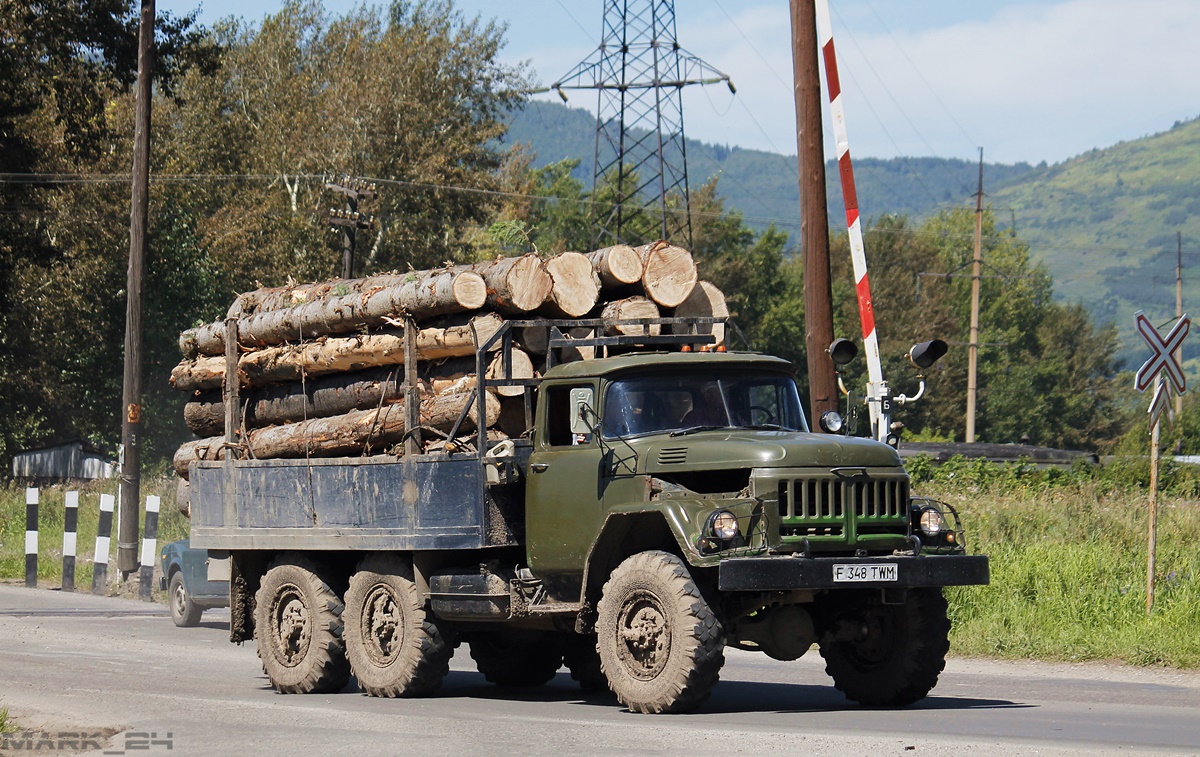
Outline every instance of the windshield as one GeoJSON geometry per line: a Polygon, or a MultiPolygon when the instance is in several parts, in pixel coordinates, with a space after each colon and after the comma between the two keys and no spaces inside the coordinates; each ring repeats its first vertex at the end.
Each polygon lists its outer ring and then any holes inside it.
{"type": "Polygon", "coordinates": [[[808,430],[802,411],[796,386],[792,378],[786,375],[754,374],[728,372],[681,376],[662,375],[624,378],[611,383],[607,391],[603,422],[603,435],[609,438],[668,432],[685,432],[692,429],[738,427],[802,431],[808,430]]]}

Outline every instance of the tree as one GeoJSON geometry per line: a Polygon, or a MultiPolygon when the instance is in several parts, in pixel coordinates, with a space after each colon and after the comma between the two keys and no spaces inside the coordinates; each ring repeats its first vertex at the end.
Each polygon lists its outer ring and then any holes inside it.
{"type": "MultiPolygon", "coordinates": [[[[81,173],[128,173],[128,135],[115,130],[112,109],[135,79],[138,15],[132,0],[72,0],[68,2],[0,0],[0,173],[11,177],[0,183],[0,367],[0,460],[25,446],[57,437],[85,436],[98,443],[117,420],[121,338],[110,333],[109,308],[124,315],[119,293],[124,283],[124,257],[114,251],[127,249],[129,189],[119,193],[57,177],[81,173]],[[116,360],[117,397],[107,390],[107,372],[116,360]],[[116,212],[116,194],[124,195],[122,211],[116,212]],[[101,198],[99,206],[79,200],[101,198]]],[[[210,66],[216,53],[190,17],[176,18],[164,13],[157,18],[159,60],[156,85],[165,96],[173,93],[179,77],[191,68],[210,66]]]]}

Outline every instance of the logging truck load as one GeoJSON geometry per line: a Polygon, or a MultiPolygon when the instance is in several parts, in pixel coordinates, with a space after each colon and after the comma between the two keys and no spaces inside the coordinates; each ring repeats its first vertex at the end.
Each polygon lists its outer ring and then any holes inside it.
{"type": "Polygon", "coordinates": [[[353,676],[370,696],[425,696],[437,690],[456,646],[465,643],[484,678],[501,686],[541,686],[564,665],[585,689],[609,689],[633,712],[685,712],[701,705],[717,682],[726,646],[794,661],[816,644],[838,689],[865,705],[898,706],[921,700],[936,684],[948,647],[949,621],[941,587],[987,583],[988,558],[966,554],[957,514],[946,504],[910,496],[908,478],[894,447],[873,440],[809,431],[791,363],[731,347],[736,333],[717,289],[701,281],[687,252],[659,242],[642,248],[610,248],[565,261],[529,256],[475,266],[253,292],[239,297],[224,321],[183,334],[184,360],[171,375],[174,386],[193,393],[186,419],[200,437],[176,454],[181,506],[191,513],[191,545],[209,550],[210,568],[230,578],[231,640],[254,640],[271,684],[282,693],[339,692],[353,676]]]}

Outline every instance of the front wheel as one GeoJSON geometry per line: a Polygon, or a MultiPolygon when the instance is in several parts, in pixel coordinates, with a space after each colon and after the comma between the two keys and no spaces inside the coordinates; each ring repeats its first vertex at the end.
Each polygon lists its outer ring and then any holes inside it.
{"type": "Polygon", "coordinates": [[[256,596],[255,619],[255,637],[264,670],[277,692],[297,694],[338,692],[347,685],[350,673],[342,637],[343,602],[321,576],[321,567],[301,556],[285,556],[278,559],[263,577],[256,596]]]}
{"type": "Polygon", "coordinates": [[[645,713],[673,713],[694,710],[709,696],[724,662],[724,633],[721,623],[692,578],[685,563],[676,555],[652,550],[628,558],[611,573],[598,606],[598,648],[602,668],[612,691],[631,711],[645,713]]]}
{"type": "Polygon", "coordinates": [[[944,666],[949,644],[950,623],[947,616],[947,604],[939,588],[909,590],[904,604],[884,604],[877,593],[861,595],[841,606],[826,609],[827,627],[819,650],[826,663],[826,672],[833,678],[835,686],[850,699],[863,705],[890,707],[907,706],[925,697],[933,689],[944,666]]]}
{"type": "Polygon", "coordinates": [[[424,601],[414,582],[411,564],[398,558],[372,556],[364,559],[350,580],[344,613],[346,649],[351,668],[361,687],[368,695],[382,697],[414,697],[431,695],[439,686],[446,674],[453,647],[447,637],[426,611],[424,601]]]}

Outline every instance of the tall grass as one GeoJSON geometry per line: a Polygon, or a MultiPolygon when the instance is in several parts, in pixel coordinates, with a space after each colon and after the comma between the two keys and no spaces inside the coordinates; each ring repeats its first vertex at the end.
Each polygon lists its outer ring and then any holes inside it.
{"type": "Polygon", "coordinates": [[[917,486],[919,493],[951,502],[964,518],[970,551],[990,556],[992,573],[990,586],[948,589],[954,626],[951,648],[959,654],[1064,660],[1114,659],[1140,665],[1200,668],[1200,504],[1195,497],[1167,496],[1160,499],[1157,538],[1155,602],[1152,613],[1146,613],[1149,496],[1142,488],[1114,482],[1097,473],[1076,476],[1062,473],[1018,476],[997,466],[968,464],[982,475],[964,475],[964,469],[943,471],[917,486]]]}
{"type": "MultiPolygon", "coordinates": [[[[90,590],[93,574],[95,540],[99,521],[99,497],[101,493],[116,495],[119,484],[115,479],[74,485],[43,487],[39,489],[38,582],[60,583],[62,575],[62,539],[64,527],[65,493],[70,490],[80,491],[77,533],[77,551],[75,577],[77,590],[90,590]]],[[[25,487],[9,484],[0,487],[0,579],[23,579],[25,575],[24,547],[26,514],[25,487]]],[[[162,477],[142,480],[142,501],[139,505],[139,529],[145,525],[145,497],[152,494],[161,497],[158,539],[159,545],[188,536],[188,521],[175,507],[175,479],[162,477]]],[[[117,520],[115,512],[109,559],[109,577],[120,576],[116,568],[117,520]]]]}

